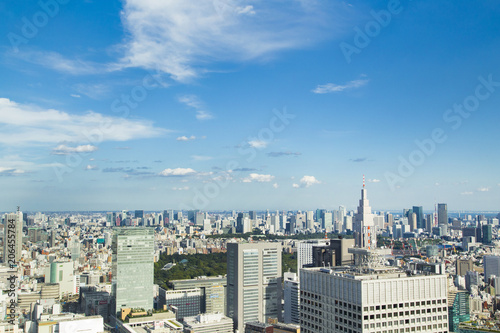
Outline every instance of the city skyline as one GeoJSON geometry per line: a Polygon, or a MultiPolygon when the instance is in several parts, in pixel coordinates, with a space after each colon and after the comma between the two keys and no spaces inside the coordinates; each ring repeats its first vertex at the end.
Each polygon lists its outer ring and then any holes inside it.
{"type": "Polygon", "coordinates": [[[450,211],[495,211],[500,197],[500,181],[494,166],[500,161],[497,152],[500,93],[500,73],[497,62],[500,51],[500,7],[492,3],[474,3],[394,1],[364,1],[321,3],[314,1],[294,1],[285,7],[276,2],[202,1],[198,6],[174,1],[161,3],[133,1],[81,2],[55,1],[0,4],[5,17],[0,24],[0,73],[4,79],[0,83],[0,172],[4,193],[0,210],[13,212],[18,204],[28,211],[71,211],[169,208],[211,210],[243,209],[274,210],[356,207],[363,173],[366,177],[374,210],[394,211],[415,206],[431,211],[436,203],[447,203],[450,211]]]}

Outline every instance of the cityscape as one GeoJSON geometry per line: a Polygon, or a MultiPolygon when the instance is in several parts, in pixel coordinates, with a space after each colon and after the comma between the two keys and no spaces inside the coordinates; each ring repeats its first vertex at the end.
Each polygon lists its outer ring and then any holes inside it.
{"type": "Polygon", "coordinates": [[[500,333],[500,180],[498,171],[500,132],[500,4],[492,0],[476,2],[420,0],[196,0],[39,0],[35,1],[0,1],[0,216],[0,333],[500,333]]]}

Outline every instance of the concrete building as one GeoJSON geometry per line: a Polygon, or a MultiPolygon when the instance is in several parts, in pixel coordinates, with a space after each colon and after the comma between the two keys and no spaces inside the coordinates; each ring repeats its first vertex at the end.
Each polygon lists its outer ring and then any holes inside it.
{"type": "Polygon", "coordinates": [[[456,275],[463,276],[468,272],[466,271],[472,271],[473,269],[473,261],[470,257],[469,259],[457,259],[456,264],[456,275]]]}
{"type": "Polygon", "coordinates": [[[201,306],[203,294],[200,288],[189,289],[173,290],[166,290],[162,288],[159,288],[159,303],[162,307],[165,304],[168,309],[175,307],[174,311],[176,314],[176,319],[181,320],[186,317],[190,317],[195,316],[202,313],[201,306]]]}
{"type": "Polygon", "coordinates": [[[284,275],[284,323],[289,323],[300,324],[300,283],[298,277],[296,273],[292,273],[286,272],[284,275]]]}
{"type": "Polygon", "coordinates": [[[77,294],[75,280],[73,265],[73,262],[69,262],[53,261],[47,268],[45,274],[46,282],[51,283],[55,283],[59,284],[59,297],[62,297],[64,295],[77,294]]]}
{"type": "Polygon", "coordinates": [[[281,243],[261,242],[253,243],[227,243],[227,315],[234,320],[234,328],[242,332],[246,322],[267,322],[268,318],[276,318],[281,317],[281,252],[282,254],[281,243]]]}
{"type": "Polygon", "coordinates": [[[115,314],[123,308],[141,308],[147,311],[153,309],[153,305],[154,247],[154,232],[152,228],[136,227],[122,227],[113,229],[112,256],[112,283],[113,313],[115,314]]]}
{"type": "Polygon", "coordinates": [[[393,267],[383,266],[378,268],[361,268],[349,269],[345,267],[328,269],[324,268],[301,269],[301,332],[306,333],[323,333],[347,332],[356,333],[393,331],[394,332],[448,332],[447,275],[428,274],[416,275],[409,275],[404,271],[393,267]]]}
{"type": "Polygon", "coordinates": [[[196,289],[200,289],[202,297],[200,307],[200,313],[226,313],[226,291],[227,281],[226,277],[219,276],[217,277],[209,277],[203,276],[195,279],[181,280],[176,280],[170,281],[174,290],[196,289]]]}
{"type": "Polygon", "coordinates": [[[496,276],[500,276],[500,256],[494,255],[486,255],[483,257],[484,277],[484,282],[487,283],[489,279],[492,275],[496,276]]]}
{"type": "Polygon", "coordinates": [[[192,317],[187,317],[183,319],[184,329],[184,333],[233,333],[233,321],[231,318],[227,317],[220,313],[214,313],[210,314],[203,314],[192,317]]]}
{"type": "Polygon", "coordinates": [[[308,240],[299,242],[297,248],[297,273],[302,268],[307,265],[313,264],[313,246],[325,246],[330,242],[326,239],[314,239],[312,240],[308,240]]]}

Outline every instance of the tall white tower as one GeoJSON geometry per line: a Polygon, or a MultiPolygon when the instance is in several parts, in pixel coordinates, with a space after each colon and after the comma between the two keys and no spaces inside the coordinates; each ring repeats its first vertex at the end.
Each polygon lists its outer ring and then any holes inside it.
{"type": "Polygon", "coordinates": [[[376,233],[374,221],[374,214],[372,214],[367,197],[367,193],[365,187],[365,180],[363,175],[363,187],[361,191],[361,198],[359,201],[359,205],[357,209],[357,213],[355,215],[354,224],[355,246],[359,248],[376,249],[377,245],[376,233]]]}

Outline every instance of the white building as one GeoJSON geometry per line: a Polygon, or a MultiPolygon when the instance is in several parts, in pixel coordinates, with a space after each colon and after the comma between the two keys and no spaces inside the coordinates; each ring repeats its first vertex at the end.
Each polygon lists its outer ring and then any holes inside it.
{"type": "Polygon", "coordinates": [[[284,273],[284,323],[300,324],[300,284],[296,273],[290,273],[286,272],[288,273],[284,273]]]}
{"type": "Polygon", "coordinates": [[[212,313],[210,314],[203,314],[192,317],[188,317],[183,319],[184,328],[184,332],[191,333],[233,333],[233,321],[231,318],[227,317],[220,313],[212,313]]]}
{"type": "Polygon", "coordinates": [[[300,272],[300,269],[304,267],[304,265],[308,265],[313,263],[313,246],[326,246],[329,241],[328,239],[314,239],[312,240],[302,241],[298,243],[297,250],[297,272],[300,272]]]}
{"type": "Polygon", "coordinates": [[[408,275],[403,271],[388,267],[382,267],[378,269],[352,269],[341,267],[336,269],[318,268],[301,269],[301,333],[322,333],[349,332],[354,333],[377,332],[384,333],[395,332],[448,332],[448,319],[447,286],[446,275],[408,275]]]}

